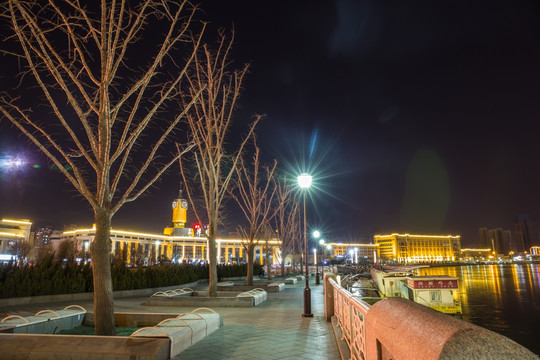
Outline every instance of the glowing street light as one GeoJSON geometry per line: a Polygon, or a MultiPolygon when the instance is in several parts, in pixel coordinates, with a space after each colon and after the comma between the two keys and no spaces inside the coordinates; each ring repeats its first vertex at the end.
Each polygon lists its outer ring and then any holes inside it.
{"type": "Polygon", "coordinates": [[[312,182],[312,176],[306,173],[303,173],[297,177],[298,185],[299,183],[300,188],[305,189],[309,188],[311,186],[312,182]]]}
{"type": "Polygon", "coordinates": [[[320,241],[319,239],[319,244],[321,247],[321,264],[322,270],[324,273],[324,262],[325,248],[324,243],[325,245],[325,241],[326,240],[322,239],[320,241]]]}
{"type": "MultiPolygon", "coordinates": [[[[318,263],[316,256],[316,249],[314,252],[314,253],[316,269],[316,285],[319,285],[320,283],[320,276],[319,272],[318,263]]],[[[320,231],[316,230],[312,232],[313,238],[318,239],[320,236],[321,235],[320,231]]],[[[317,242],[315,242],[315,249],[317,248],[317,242]]]]}
{"type": "Polygon", "coordinates": [[[309,271],[307,237],[306,204],[306,193],[307,189],[311,186],[312,182],[312,176],[306,173],[303,173],[297,177],[298,184],[301,189],[303,189],[303,195],[304,217],[304,249],[305,257],[304,255],[305,263],[305,281],[306,285],[304,291],[304,313],[301,315],[304,317],[313,317],[313,314],[311,312],[311,290],[309,287],[309,271]]]}

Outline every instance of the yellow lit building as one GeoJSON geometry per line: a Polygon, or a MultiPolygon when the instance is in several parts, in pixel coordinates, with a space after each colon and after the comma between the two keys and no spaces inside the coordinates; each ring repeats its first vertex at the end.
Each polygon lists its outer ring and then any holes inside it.
{"type": "MultiPolygon", "coordinates": [[[[195,232],[190,228],[185,228],[188,206],[187,201],[182,198],[181,191],[179,197],[172,202],[172,217],[173,227],[165,228],[163,234],[157,234],[111,229],[112,254],[124,253],[127,263],[135,263],[137,257],[143,257],[145,265],[154,263],[161,257],[165,257],[174,262],[197,262],[208,261],[208,242],[201,229],[195,232]]],[[[217,238],[217,255],[219,263],[234,263],[247,261],[247,255],[244,251],[244,245],[242,239],[223,239],[217,238]]],[[[76,242],[78,250],[89,250],[89,244],[93,241],[95,234],[95,228],[77,229],[63,232],[61,236],[50,240],[55,248],[62,242],[67,240],[76,242]]],[[[273,263],[279,262],[280,256],[280,241],[273,239],[267,243],[262,241],[255,249],[256,261],[263,265],[267,246],[273,263]]]]}
{"type": "Polygon", "coordinates": [[[25,219],[2,219],[0,222],[0,260],[10,260],[12,256],[12,247],[19,242],[24,241],[30,241],[30,229],[32,224],[29,220],[25,219]]]}
{"type": "Polygon", "coordinates": [[[374,235],[374,243],[379,245],[379,251],[381,259],[388,261],[394,261],[400,263],[424,263],[444,261],[454,261],[460,257],[461,244],[459,235],[422,235],[400,234],[395,233],[388,235],[374,235]]]}

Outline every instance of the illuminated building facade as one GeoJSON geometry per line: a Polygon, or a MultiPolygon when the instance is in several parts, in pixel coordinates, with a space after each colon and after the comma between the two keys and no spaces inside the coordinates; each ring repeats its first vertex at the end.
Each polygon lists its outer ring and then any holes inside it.
{"type": "Polygon", "coordinates": [[[532,246],[536,245],[540,245],[537,239],[536,224],[534,216],[527,214],[521,214],[516,217],[515,222],[515,231],[521,233],[522,248],[518,251],[528,251],[532,246]]]}
{"type": "Polygon", "coordinates": [[[26,241],[30,241],[30,236],[31,232],[30,229],[32,224],[29,220],[23,219],[2,219],[0,222],[0,260],[10,260],[12,256],[12,248],[17,242],[26,241]]]}
{"type": "Polygon", "coordinates": [[[461,260],[470,261],[483,261],[488,260],[494,257],[494,255],[492,252],[491,248],[462,248],[460,252],[461,252],[461,260]]]}
{"type": "Polygon", "coordinates": [[[422,235],[400,234],[395,233],[388,235],[374,235],[374,243],[379,245],[379,252],[381,259],[388,261],[394,261],[400,263],[425,263],[441,261],[453,261],[459,258],[461,249],[460,236],[446,235],[422,235]]]}
{"type": "MultiPolygon", "coordinates": [[[[112,254],[121,254],[128,264],[135,264],[148,265],[165,258],[173,262],[208,262],[208,242],[200,228],[195,232],[190,228],[185,228],[188,205],[181,192],[179,197],[172,202],[172,217],[173,227],[165,228],[163,234],[155,234],[111,229],[112,254]]],[[[247,261],[247,255],[244,250],[243,240],[239,239],[221,239],[216,239],[218,263],[238,263],[247,261]]],[[[77,229],[63,232],[61,236],[50,240],[56,249],[62,241],[76,241],[78,251],[84,250],[88,252],[89,246],[95,235],[95,228],[77,229]]],[[[255,250],[256,261],[263,265],[267,247],[272,264],[280,261],[280,241],[273,239],[267,242],[261,241],[255,250]]]]}
{"type": "Polygon", "coordinates": [[[49,226],[42,226],[37,228],[35,233],[36,235],[36,239],[35,243],[38,245],[47,245],[49,242],[54,230],[52,226],[48,225],[49,226]]]}
{"type": "Polygon", "coordinates": [[[326,243],[322,254],[331,257],[348,259],[352,262],[356,263],[361,262],[377,262],[379,255],[379,244],[351,243],[326,243]]]}

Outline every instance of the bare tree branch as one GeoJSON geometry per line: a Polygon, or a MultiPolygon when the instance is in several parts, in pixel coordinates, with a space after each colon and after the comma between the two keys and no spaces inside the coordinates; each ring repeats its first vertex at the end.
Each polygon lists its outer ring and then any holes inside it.
{"type": "Polygon", "coordinates": [[[133,201],[150,188],[164,172],[195,145],[187,144],[183,152],[177,153],[167,147],[173,143],[168,140],[205,89],[183,94],[181,86],[198,50],[205,24],[193,21],[197,10],[186,0],[142,0],[132,9],[129,0],[103,0],[98,4],[82,5],[80,0],[6,0],[0,6],[2,19],[10,23],[12,34],[8,38],[17,44],[18,50],[4,52],[25,61],[20,85],[32,81],[46,101],[47,111],[30,111],[24,103],[34,103],[30,96],[22,97],[4,95],[0,96],[0,113],[36,145],[60,170],[66,178],[93,208],[96,233],[91,247],[95,294],[94,307],[97,334],[109,335],[114,334],[113,300],[109,258],[110,254],[110,229],[112,216],[127,202],[133,201]],[[160,38],[146,30],[154,25],[166,30],[160,38]],[[185,105],[178,108],[180,97],[185,105]],[[136,63],[131,62],[130,58],[138,59],[136,63]],[[72,170],[64,168],[67,163],[72,170]],[[149,34],[153,38],[144,40],[149,34]]]}

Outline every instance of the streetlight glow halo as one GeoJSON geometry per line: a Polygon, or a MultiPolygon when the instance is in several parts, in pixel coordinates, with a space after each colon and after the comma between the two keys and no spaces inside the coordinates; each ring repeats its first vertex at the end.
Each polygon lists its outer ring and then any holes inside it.
{"type": "Polygon", "coordinates": [[[306,173],[301,173],[303,174],[298,175],[297,179],[299,187],[305,189],[306,189],[310,187],[312,183],[312,176],[306,173]]]}

